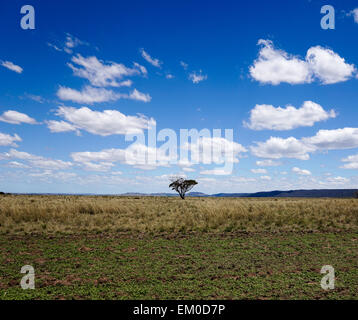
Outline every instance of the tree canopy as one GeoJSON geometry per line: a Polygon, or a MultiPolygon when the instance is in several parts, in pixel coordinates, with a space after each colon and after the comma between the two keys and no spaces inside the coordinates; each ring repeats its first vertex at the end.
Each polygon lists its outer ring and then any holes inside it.
{"type": "Polygon", "coordinates": [[[174,178],[171,180],[171,184],[168,186],[173,190],[174,190],[179,193],[180,196],[184,201],[186,193],[191,190],[194,186],[198,184],[199,183],[194,180],[186,180],[183,178],[174,178]]]}

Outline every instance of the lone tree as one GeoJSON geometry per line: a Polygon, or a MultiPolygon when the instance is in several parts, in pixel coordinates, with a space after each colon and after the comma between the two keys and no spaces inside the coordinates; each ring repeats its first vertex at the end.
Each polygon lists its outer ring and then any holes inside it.
{"type": "Polygon", "coordinates": [[[179,193],[180,197],[184,200],[185,198],[185,194],[189,191],[196,185],[199,183],[194,180],[186,180],[183,178],[174,178],[172,179],[171,180],[171,184],[168,186],[173,190],[174,190],[179,193]]]}

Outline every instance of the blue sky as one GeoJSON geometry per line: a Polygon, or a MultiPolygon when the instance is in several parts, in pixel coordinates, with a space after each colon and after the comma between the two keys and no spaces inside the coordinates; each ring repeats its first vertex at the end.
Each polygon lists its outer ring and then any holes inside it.
{"type": "MultiPolygon", "coordinates": [[[[7,192],[51,192],[88,193],[167,192],[169,179],[173,175],[182,175],[199,180],[196,190],[209,193],[222,192],[250,192],[275,189],[334,188],[356,188],[358,184],[357,68],[358,58],[355,42],[358,31],[358,4],[354,1],[329,1],[335,10],[335,30],[321,29],[321,7],[329,3],[318,1],[154,1],[33,1],[5,1],[0,6],[0,31],[2,43],[0,60],[0,190],[7,192]],[[128,132],[148,136],[148,127],[155,124],[158,132],[163,129],[173,130],[179,138],[180,129],[223,129],[233,129],[235,140],[209,138],[190,141],[189,148],[194,148],[196,143],[228,146],[234,157],[229,170],[218,164],[170,162],[151,165],[137,163],[131,142],[124,140],[128,132]],[[28,4],[35,8],[35,30],[22,30],[20,8],[28,4]]],[[[143,144],[142,149],[151,153],[148,144],[143,144]]],[[[153,150],[160,159],[166,156],[153,150]]],[[[208,154],[202,153],[200,160],[206,158],[208,154]]],[[[177,145],[178,153],[185,146],[177,145]]]]}

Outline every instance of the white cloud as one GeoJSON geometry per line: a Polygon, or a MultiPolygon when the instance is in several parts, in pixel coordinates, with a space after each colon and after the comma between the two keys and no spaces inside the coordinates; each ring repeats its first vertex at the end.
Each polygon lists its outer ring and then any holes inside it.
{"type": "Polygon", "coordinates": [[[68,63],[68,65],[73,71],[76,76],[87,79],[93,86],[102,87],[110,86],[113,87],[119,87],[128,85],[128,82],[120,82],[123,78],[129,76],[138,75],[141,73],[146,74],[146,69],[138,64],[134,64],[136,68],[129,68],[124,65],[113,62],[106,64],[98,59],[94,56],[89,57],[85,58],[79,54],[77,56],[73,56],[71,60],[75,64],[79,66],[79,67],[74,66],[72,63],[68,63]]]}
{"type": "Polygon", "coordinates": [[[188,66],[188,64],[182,61],[180,61],[180,65],[182,66],[184,70],[187,70],[188,66]]]}
{"type": "Polygon", "coordinates": [[[266,174],[267,172],[267,170],[265,169],[251,169],[251,173],[252,172],[256,174],[266,174]]]}
{"type": "Polygon", "coordinates": [[[82,91],[80,91],[70,88],[60,86],[59,90],[57,91],[57,95],[61,100],[68,101],[72,101],[78,103],[84,103],[89,104],[98,103],[117,100],[121,98],[121,94],[114,93],[112,90],[108,90],[103,88],[95,88],[90,86],[86,86],[82,91]]]}
{"type": "Polygon", "coordinates": [[[332,130],[320,130],[315,136],[302,139],[302,142],[313,147],[317,149],[324,150],[336,150],[343,149],[358,148],[358,128],[350,128],[349,127],[345,128],[332,130]]]}
{"type": "Polygon", "coordinates": [[[169,162],[174,159],[164,153],[166,152],[156,148],[148,147],[139,143],[135,143],[124,149],[107,149],[96,152],[76,152],[71,154],[72,159],[76,162],[86,165],[90,162],[93,165],[97,164],[114,163],[118,162],[122,164],[130,165],[143,170],[152,170],[160,166],[169,166],[169,162]],[[156,160],[152,162],[148,161],[149,158],[156,160]]]}
{"type": "Polygon", "coordinates": [[[353,76],[356,71],[354,65],[346,63],[344,59],[330,49],[326,49],[319,46],[312,47],[308,49],[305,60],[291,55],[282,50],[275,49],[272,41],[260,39],[257,43],[262,46],[259,52],[259,57],[254,62],[249,70],[252,78],[262,83],[268,83],[273,85],[277,85],[283,82],[293,84],[310,83],[316,79],[320,80],[324,84],[331,84],[346,81],[353,76]]]}
{"type": "Polygon", "coordinates": [[[148,74],[147,69],[143,66],[136,62],[133,63],[136,68],[138,68],[141,73],[145,76],[148,74]]]}
{"type": "MultiPolygon", "coordinates": [[[[169,167],[174,164],[185,168],[182,170],[189,172],[194,172],[194,169],[188,168],[193,164],[188,161],[178,161],[178,156],[177,152],[167,154],[166,149],[149,147],[139,143],[135,143],[124,149],[107,149],[96,152],[80,152],[72,153],[71,156],[74,161],[85,164],[88,163],[118,163],[130,165],[143,170],[152,170],[158,167],[169,167]]],[[[247,150],[237,143],[228,141],[222,138],[208,138],[209,140],[200,141],[200,144],[189,144],[184,147],[191,150],[192,158],[193,163],[193,157],[197,156],[199,161],[207,161],[209,156],[213,156],[215,160],[224,160],[228,162],[239,162],[236,158],[240,152],[244,152],[247,150]],[[223,146],[227,150],[221,150],[223,146]],[[210,150],[206,149],[210,146],[210,150]]],[[[231,171],[220,168],[212,170],[203,170],[200,174],[214,174],[218,175],[231,173],[231,171]]]]}
{"type": "Polygon", "coordinates": [[[30,154],[26,152],[22,152],[14,149],[11,149],[9,152],[2,154],[6,157],[4,158],[9,158],[25,160],[38,160],[42,159],[42,157],[30,154]]]}
{"type": "Polygon", "coordinates": [[[101,162],[97,163],[89,162],[83,162],[82,164],[85,170],[89,171],[93,171],[104,172],[109,171],[114,165],[113,163],[107,162],[101,162]]]}
{"type": "Polygon", "coordinates": [[[10,161],[12,162],[8,162],[6,165],[13,168],[18,168],[23,169],[30,168],[29,166],[19,162],[15,161],[10,161]]]}
{"type": "Polygon", "coordinates": [[[196,84],[207,79],[207,75],[202,74],[202,73],[201,69],[199,72],[193,71],[193,72],[189,74],[189,79],[195,84],[196,84]]]}
{"type": "Polygon", "coordinates": [[[270,139],[265,142],[256,142],[256,146],[250,146],[251,151],[255,156],[263,158],[276,159],[285,158],[294,158],[302,160],[308,160],[310,156],[309,156],[308,152],[314,152],[315,148],[307,145],[293,137],[285,139],[277,137],[270,137],[270,139]]]}
{"type": "Polygon", "coordinates": [[[347,16],[353,16],[355,23],[358,23],[358,8],[356,8],[354,9],[347,14],[347,16]]]}
{"type": "Polygon", "coordinates": [[[3,154],[3,156],[7,159],[20,159],[28,162],[28,165],[34,168],[48,169],[55,170],[59,170],[66,169],[70,168],[73,164],[70,162],[59,160],[48,159],[41,156],[32,155],[32,154],[25,152],[21,152],[14,149],[12,149],[8,152],[3,154]]]}
{"type": "Polygon", "coordinates": [[[201,175],[216,175],[220,176],[224,175],[228,175],[232,174],[232,171],[227,171],[223,169],[213,169],[209,170],[205,170],[200,172],[201,175]]]}
{"type": "Polygon", "coordinates": [[[154,66],[158,68],[160,68],[162,63],[159,59],[153,58],[143,49],[141,49],[141,54],[144,59],[149,63],[154,66]]]}
{"type": "Polygon", "coordinates": [[[269,159],[292,158],[303,160],[309,160],[309,153],[319,150],[339,150],[357,148],[358,146],[358,128],[342,128],[344,129],[326,130],[320,130],[315,136],[309,137],[305,137],[299,140],[293,137],[290,137],[286,139],[277,137],[270,137],[270,139],[265,142],[256,142],[256,145],[250,147],[251,151],[255,156],[269,159]]]}
{"type": "Polygon", "coordinates": [[[273,179],[269,176],[265,175],[266,176],[260,176],[260,179],[262,180],[269,181],[273,179]]]}
{"type": "Polygon", "coordinates": [[[37,123],[36,120],[23,113],[11,110],[9,110],[5,112],[0,116],[0,121],[1,121],[13,124],[19,124],[24,123],[31,124],[35,124],[37,123]]]}
{"type": "Polygon", "coordinates": [[[60,120],[62,121],[49,120],[51,121],[46,121],[47,125],[51,132],[57,133],[61,132],[65,132],[74,131],[79,135],[79,131],[77,127],[67,122],[60,120]]]}
{"type": "Polygon", "coordinates": [[[21,74],[23,72],[23,68],[19,67],[21,66],[16,65],[12,62],[8,61],[1,61],[1,65],[6,68],[17,73],[21,74]]]}
{"type": "Polygon", "coordinates": [[[67,107],[62,106],[58,108],[56,115],[63,117],[68,122],[48,122],[48,126],[52,132],[59,132],[79,130],[84,130],[93,134],[104,136],[116,134],[134,134],[141,133],[146,129],[155,125],[156,121],[152,118],[149,119],[143,116],[127,116],[116,110],[94,111],[86,107],[79,108],[67,107]]]}
{"type": "Polygon", "coordinates": [[[191,151],[191,159],[198,163],[210,164],[214,163],[218,164],[223,163],[238,163],[240,154],[241,153],[247,152],[247,149],[240,144],[221,137],[199,137],[195,142],[187,143],[181,148],[191,151]]]}
{"type": "Polygon", "coordinates": [[[30,99],[39,103],[44,103],[45,101],[46,100],[42,97],[37,95],[29,94],[25,94],[25,98],[26,97],[30,99]]]}
{"type": "Polygon", "coordinates": [[[283,163],[276,161],[274,161],[270,159],[266,159],[268,160],[260,160],[256,161],[256,165],[259,166],[268,166],[266,167],[275,166],[279,166],[283,163]]]}
{"type": "Polygon", "coordinates": [[[326,111],[318,104],[311,101],[305,101],[300,109],[292,106],[288,106],[284,108],[280,107],[275,108],[273,105],[256,105],[254,109],[251,110],[249,123],[244,122],[244,125],[253,130],[262,130],[266,129],[271,130],[290,130],[298,127],[313,126],[315,122],[326,120],[330,118],[335,118],[336,114],[334,110],[326,111]]]}
{"type": "Polygon", "coordinates": [[[12,136],[8,134],[5,134],[0,132],[0,146],[12,146],[17,147],[17,144],[14,142],[19,142],[23,140],[16,134],[15,134],[12,136]]]}
{"type": "Polygon", "coordinates": [[[256,80],[263,83],[269,83],[273,85],[276,85],[282,82],[286,82],[292,84],[308,83],[312,81],[311,73],[309,67],[306,62],[296,57],[292,56],[281,50],[278,50],[274,48],[272,41],[268,40],[261,40],[258,41],[258,45],[262,45],[258,58],[250,68],[250,75],[256,80]]]}
{"type": "Polygon", "coordinates": [[[31,166],[34,167],[38,168],[45,169],[59,170],[66,169],[72,166],[72,163],[70,162],[66,162],[61,160],[43,159],[39,159],[37,160],[32,160],[31,162],[31,166]]]}
{"type": "Polygon", "coordinates": [[[342,159],[343,162],[345,162],[347,163],[340,167],[344,169],[358,169],[358,154],[354,155],[351,155],[346,158],[342,159]]]}
{"type": "Polygon", "coordinates": [[[69,33],[66,33],[65,42],[60,45],[56,45],[52,43],[48,42],[47,45],[57,51],[61,52],[63,51],[69,54],[71,54],[73,53],[73,49],[81,45],[86,45],[86,46],[90,45],[88,43],[81,40],[74,36],[69,33]]]}
{"type": "Polygon", "coordinates": [[[135,100],[145,102],[150,102],[151,100],[151,96],[149,94],[145,94],[140,92],[136,89],[135,89],[128,95],[122,95],[122,97],[127,98],[133,100],[135,100]]]}
{"type": "Polygon", "coordinates": [[[83,87],[85,88],[80,91],[74,89],[61,86],[57,92],[57,96],[64,101],[72,101],[78,103],[84,103],[89,104],[106,102],[111,101],[115,101],[122,98],[147,102],[151,101],[150,95],[142,93],[135,89],[129,94],[119,93],[115,93],[114,91],[103,88],[97,88],[89,86],[83,87]]]}
{"type": "Polygon", "coordinates": [[[344,184],[349,182],[351,180],[349,179],[344,177],[338,176],[336,177],[330,177],[326,179],[327,182],[335,184],[344,184]]]}
{"type": "Polygon", "coordinates": [[[309,64],[312,71],[317,78],[324,84],[332,84],[349,80],[356,71],[356,70],[353,64],[347,64],[344,59],[330,49],[325,49],[319,46],[311,47],[307,52],[306,60],[309,64]]]}
{"type": "Polygon", "coordinates": [[[269,181],[272,180],[270,176],[261,176],[260,179],[263,180],[269,181]]]}
{"type": "Polygon", "coordinates": [[[48,41],[47,45],[52,48],[55,49],[55,50],[60,52],[63,51],[62,49],[55,45],[49,42],[48,41]]]}
{"type": "Polygon", "coordinates": [[[66,33],[66,38],[65,47],[72,49],[80,45],[87,45],[87,43],[70,34],[71,33],[66,33]]]}
{"type": "Polygon", "coordinates": [[[301,169],[297,167],[293,167],[295,168],[292,168],[292,171],[295,173],[299,175],[303,175],[308,176],[306,175],[311,175],[311,172],[309,170],[301,169]]]}

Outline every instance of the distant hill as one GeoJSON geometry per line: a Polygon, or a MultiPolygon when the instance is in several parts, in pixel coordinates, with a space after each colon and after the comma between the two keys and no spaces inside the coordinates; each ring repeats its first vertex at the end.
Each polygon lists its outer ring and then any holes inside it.
{"type": "MultiPolygon", "coordinates": [[[[253,193],[227,193],[207,194],[200,192],[191,192],[186,195],[189,197],[233,197],[237,198],[250,197],[261,198],[268,197],[277,198],[281,197],[304,198],[354,198],[357,191],[358,193],[358,189],[316,189],[312,190],[289,190],[284,191],[280,190],[259,192],[253,193]]],[[[129,193],[117,194],[96,194],[92,193],[82,194],[66,194],[64,193],[55,195],[64,195],[101,196],[138,196],[136,197],[145,196],[158,196],[175,197],[179,196],[175,193],[145,193],[127,192],[129,193]]],[[[54,195],[53,193],[28,193],[28,195],[37,195],[54,195]]]]}
{"type": "Polygon", "coordinates": [[[244,194],[240,193],[225,193],[215,194],[211,196],[218,197],[295,197],[314,198],[318,198],[322,197],[327,198],[353,198],[355,194],[358,190],[356,189],[319,189],[315,190],[299,190],[279,191],[279,190],[264,192],[248,193],[244,194]]]}
{"type": "MultiPolygon", "coordinates": [[[[192,192],[187,194],[188,197],[234,197],[238,198],[243,197],[289,197],[316,198],[353,198],[358,189],[315,189],[313,190],[290,190],[286,191],[278,190],[264,192],[248,193],[227,193],[207,194],[199,192],[192,192]]],[[[142,193],[125,193],[120,196],[178,196],[174,193],[152,193],[148,194],[142,193]]]]}

